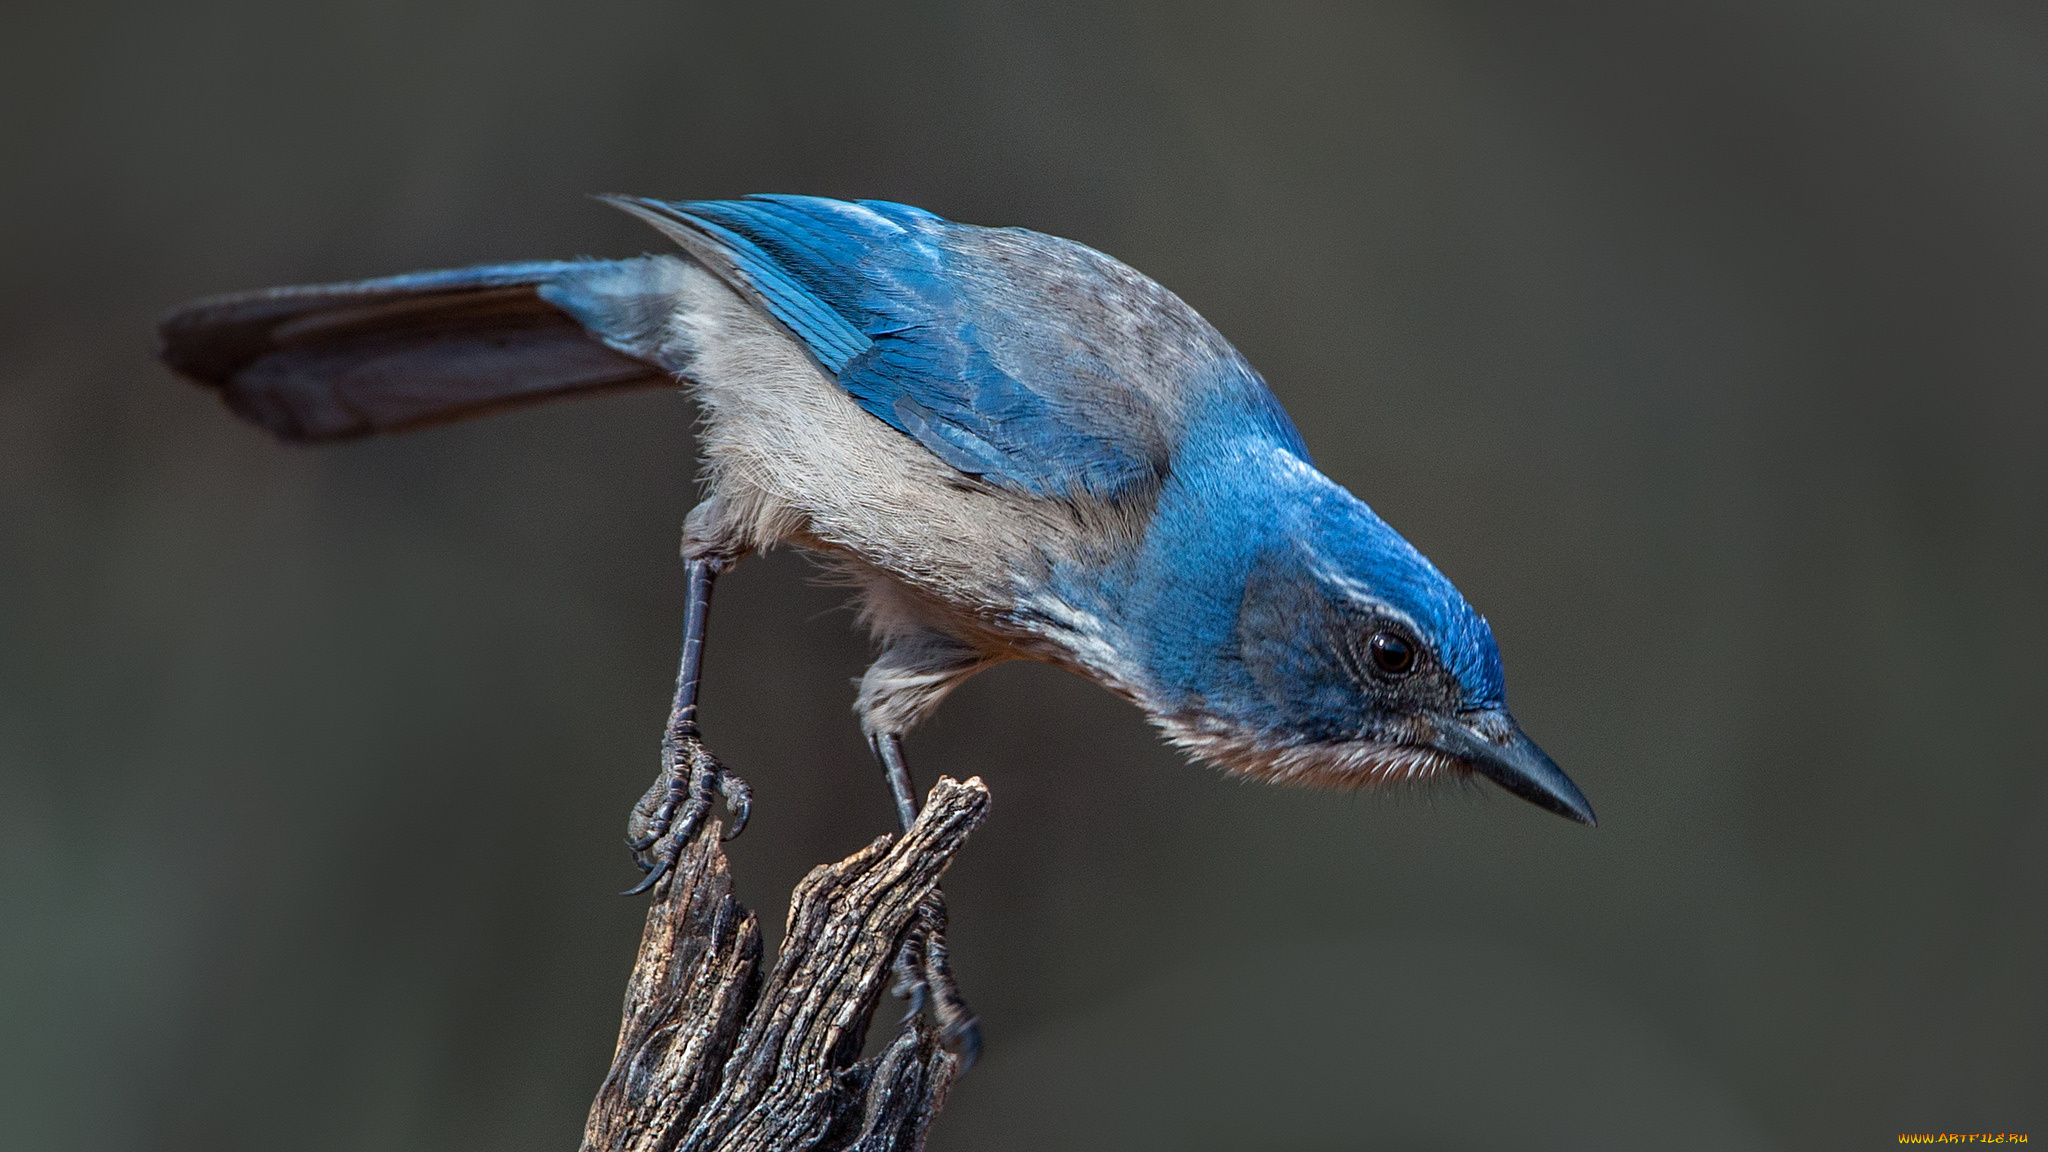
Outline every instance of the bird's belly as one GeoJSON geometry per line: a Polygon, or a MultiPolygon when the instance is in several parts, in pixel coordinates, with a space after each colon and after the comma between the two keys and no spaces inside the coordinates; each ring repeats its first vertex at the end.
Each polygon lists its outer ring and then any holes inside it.
{"type": "Polygon", "coordinates": [[[972,619],[993,622],[1012,612],[1019,590],[1045,565],[1045,547],[1073,529],[1049,502],[1000,490],[960,473],[912,440],[860,408],[785,330],[700,269],[695,271],[674,322],[691,349],[687,373],[702,419],[699,439],[709,499],[690,519],[693,548],[735,554],[787,543],[886,574],[922,600],[972,619]]]}

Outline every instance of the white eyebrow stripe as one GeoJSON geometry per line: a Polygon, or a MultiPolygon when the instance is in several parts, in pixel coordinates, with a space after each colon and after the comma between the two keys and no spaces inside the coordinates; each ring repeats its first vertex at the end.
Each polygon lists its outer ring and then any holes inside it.
{"type": "Polygon", "coordinates": [[[1309,557],[1311,574],[1319,582],[1345,596],[1359,606],[1405,625],[1419,637],[1427,637],[1426,633],[1409,613],[1401,610],[1376,593],[1367,585],[1339,571],[1305,542],[1302,546],[1309,557]]]}
{"type": "MultiPolygon", "coordinates": [[[[1297,542],[1309,562],[1310,574],[1321,583],[1349,599],[1356,605],[1405,625],[1420,638],[1430,635],[1410,614],[1396,607],[1369,586],[1343,572],[1306,540],[1297,542]]],[[[1247,445],[1253,458],[1276,474],[1351,499],[1350,494],[1304,459],[1288,449],[1269,443],[1247,445]]]]}
{"type": "Polygon", "coordinates": [[[1392,608],[1366,585],[1332,567],[1311,552],[1315,560],[1312,572],[1316,579],[1354,600],[1375,608],[1392,608]]]}

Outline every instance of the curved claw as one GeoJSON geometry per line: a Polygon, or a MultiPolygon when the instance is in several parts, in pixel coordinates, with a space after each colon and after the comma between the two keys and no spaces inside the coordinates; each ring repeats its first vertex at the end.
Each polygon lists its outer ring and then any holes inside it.
{"type": "Polygon", "coordinates": [[[924,1011],[928,1001],[927,989],[924,984],[918,982],[900,995],[908,1002],[902,1020],[907,1021],[916,1017],[924,1011]]]}
{"type": "Polygon", "coordinates": [[[732,824],[721,839],[729,841],[739,836],[747,824],[751,809],[751,787],[737,775],[722,768],[718,788],[732,817],[732,824]]]}
{"type": "Polygon", "coordinates": [[[619,896],[634,896],[650,891],[667,873],[672,865],[672,861],[662,858],[651,864],[639,864],[648,873],[641,882],[630,889],[622,891],[619,896]]]}
{"type": "Polygon", "coordinates": [[[959,1073],[965,1073],[976,1063],[982,1050],[982,1037],[977,1018],[969,1016],[965,1021],[944,1026],[941,1031],[941,1044],[955,1052],[960,1062],[959,1073]]]}
{"type": "Polygon", "coordinates": [[[639,884],[620,894],[626,896],[636,895],[652,890],[673,868],[684,847],[702,825],[703,810],[709,805],[695,803],[693,797],[693,803],[686,806],[680,827],[676,827],[650,862],[636,858],[635,863],[647,874],[639,884]]]}

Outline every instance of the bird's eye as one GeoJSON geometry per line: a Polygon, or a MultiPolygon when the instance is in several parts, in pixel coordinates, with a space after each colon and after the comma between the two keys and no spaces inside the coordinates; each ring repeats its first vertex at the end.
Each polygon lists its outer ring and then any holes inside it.
{"type": "Polygon", "coordinates": [[[1392,631],[1381,631],[1372,635],[1368,643],[1368,652],[1373,665],[1383,673],[1394,676],[1404,675],[1414,668],[1416,660],[1415,646],[1406,638],[1392,631]]]}

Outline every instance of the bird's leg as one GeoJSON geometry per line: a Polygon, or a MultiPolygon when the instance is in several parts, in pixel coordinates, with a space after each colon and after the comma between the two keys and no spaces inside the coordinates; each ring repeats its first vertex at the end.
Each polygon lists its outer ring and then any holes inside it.
{"type": "MultiPolygon", "coordinates": [[[[959,991],[950,966],[945,938],[947,914],[943,893],[936,887],[920,905],[898,948],[893,964],[892,994],[909,1002],[908,1017],[929,1008],[940,1029],[942,1042],[961,1056],[963,1071],[975,1062],[982,1044],[977,1018],[959,991]]],[[[901,747],[900,735],[879,732],[870,739],[887,778],[903,830],[908,831],[918,815],[915,793],[901,747]]]]}
{"type": "Polygon", "coordinates": [[[914,788],[901,748],[901,736],[891,733],[878,733],[871,737],[871,744],[885,774],[897,812],[901,829],[907,832],[916,820],[918,809],[914,788]]]}
{"type": "Polygon", "coordinates": [[[739,776],[725,768],[703,743],[697,724],[697,700],[713,582],[728,562],[717,558],[701,557],[687,560],[687,591],[684,637],[675,698],[663,742],[661,771],[629,816],[627,842],[646,877],[626,895],[649,891],[673,865],[681,850],[701,828],[717,796],[722,796],[734,820],[726,838],[738,835],[746,824],[750,808],[751,790],[739,776]]]}

